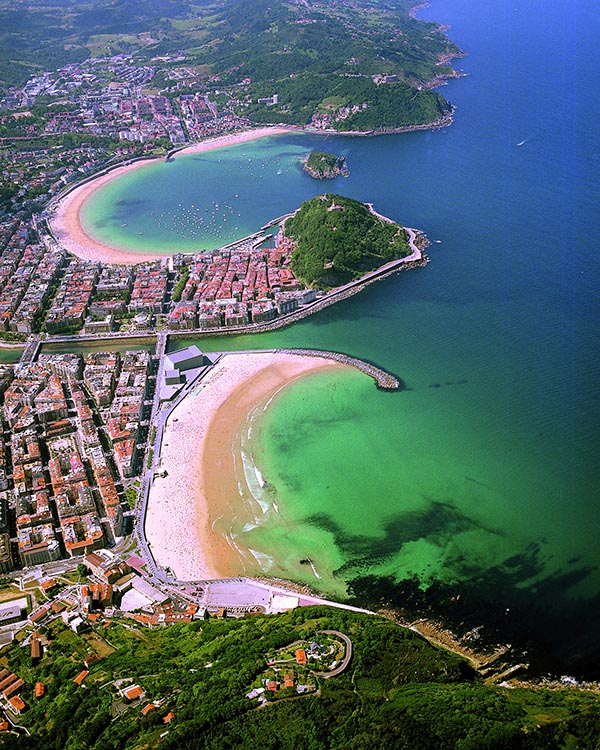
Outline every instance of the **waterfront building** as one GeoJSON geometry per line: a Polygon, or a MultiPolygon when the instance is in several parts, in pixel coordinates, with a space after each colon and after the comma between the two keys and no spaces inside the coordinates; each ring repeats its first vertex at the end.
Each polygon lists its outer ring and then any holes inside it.
{"type": "Polygon", "coordinates": [[[95,352],[86,356],[83,376],[85,385],[86,385],[98,406],[106,406],[110,404],[113,398],[116,382],[119,375],[121,359],[119,352],[95,352]]]}
{"type": "Polygon", "coordinates": [[[290,313],[298,309],[299,301],[297,296],[293,296],[289,294],[279,294],[275,297],[278,313],[281,315],[290,313]]]}
{"type": "Polygon", "coordinates": [[[273,301],[269,299],[264,299],[262,300],[258,300],[252,304],[251,310],[252,322],[257,323],[267,322],[274,319],[277,315],[279,304],[276,308],[273,301]]]}
{"type": "Polygon", "coordinates": [[[37,359],[37,363],[47,367],[65,381],[71,386],[71,381],[81,379],[83,371],[83,360],[81,355],[76,353],[60,353],[46,354],[42,352],[37,359]]]}
{"type": "Polygon", "coordinates": [[[46,317],[45,325],[48,333],[59,333],[71,330],[78,330],[82,327],[97,281],[99,270],[99,263],[77,259],[72,259],[66,271],[59,288],[46,317]]]}
{"type": "Polygon", "coordinates": [[[168,327],[175,330],[188,329],[194,329],[198,327],[198,302],[194,300],[182,300],[176,304],[169,314],[168,319],[168,327]]]}
{"type": "Polygon", "coordinates": [[[114,320],[113,315],[109,313],[103,317],[99,316],[98,317],[91,315],[85,318],[83,329],[85,333],[93,334],[110,333],[113,329],[114,320]]]}
{"type": "Polygon", "coordinates": [[[249,321],[248,311],[246,307],[236,303],[233,304],[229,303],[225,309],[225,324],[227,327],[248,325],[249,321]]]}
{"type": "Polygon", "coordinates": [[[201,367],[205,365],[205,358],[203,354],[196,345],[195,345],[169,353],[165,355],[164,366],[166,370],[181,372],[201,367]]]}
{"type": "Polygon", "coordinates": [[[221,313],[217,305],[207,302],[199,304],[198,317],[198,329],[212,329],[221,327],[222,323],[221,313]]]}

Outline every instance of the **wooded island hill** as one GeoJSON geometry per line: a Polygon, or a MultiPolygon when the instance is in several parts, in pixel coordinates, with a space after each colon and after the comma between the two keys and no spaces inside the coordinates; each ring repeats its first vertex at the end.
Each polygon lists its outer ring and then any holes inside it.
{"type": "Polygon", "coordinates": [[[349,171],[346,164],[346,157],[340,157],[330,153],[313,151],[304,161],[304,170],[312,177],[316,179],[331,179],[340,176],[349,176],[349,171]]]}
{"type": "Polygon", "coordinates": [[[366,204],[338,195],[327,193],[304,202],[297,212],[285,222],[285,236],[294,238],[294,246],[291,263],[294,274],[310,285],[322,288],[331,288],[339,286],[395,259],[408,256],[411,252],[406,230],[397,224],[378,215],[366,204]]]}

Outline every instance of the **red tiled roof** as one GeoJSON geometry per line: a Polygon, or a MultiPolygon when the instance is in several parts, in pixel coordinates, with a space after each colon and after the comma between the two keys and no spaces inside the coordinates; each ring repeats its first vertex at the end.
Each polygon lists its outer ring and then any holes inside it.
{"type": "Polygon", "coordinates": [[[26,706],[25,702],[18,696],[12,696],[8,701],[11,706],[18,712],[20,712],[24,710],[26,706]]]}
{"type": "Polygon", "coordinates": [[[89,673],[89,671],[88,670],[84,670],[78,674],[77,677],[73,680],[77,685],[81,685],[89,673]]]}
{"type": "Polygon", "coordinates": [[[140,697],[145,693],[139,685],[134,685],[122,691],[125,697],[132,701],[140,697]]]}
{"type": "Polygon", "coordinates": [[[295,651],[295,655],[297,663],[300,664],[305,665],[307,662],[306,652],[302,649],[298,649],[295,651]]]}

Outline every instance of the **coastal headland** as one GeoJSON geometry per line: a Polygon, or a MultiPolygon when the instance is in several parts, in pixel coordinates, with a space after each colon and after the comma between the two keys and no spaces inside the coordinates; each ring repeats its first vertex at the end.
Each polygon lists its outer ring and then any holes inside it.
{"type": "Polygon", "coordinates": [[[171,569],[180,580],[203,580],[242,575],[248,567],[255,570],[257,561],[235,545],[232,537],[214,530],[219,519],[254,513],[253,499],[244,474],[240,442],[240,427],[252,409],[268,402],[285,387],[303,376],[325,370],[342,369],[348,366],[337,361],[316,356],[298,356],[290,352],[253,352],[225,355],[176,407],[169,416],[162,438],[159,467],[150,489],[145,526],[145,534],[158,564],[171,569]]]}

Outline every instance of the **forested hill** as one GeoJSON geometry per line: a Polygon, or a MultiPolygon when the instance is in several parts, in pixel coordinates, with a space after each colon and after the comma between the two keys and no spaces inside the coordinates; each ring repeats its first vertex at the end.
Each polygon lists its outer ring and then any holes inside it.
{"type": "Polygon", "coordinates": [[[11,750],[132,750],[152,747],[167,750],[292,750],[557,750],[566,748],[592,750],[600,740],[600,714],[596,694],[579,690],[511,689],[486,685],[464,659],[436,648],[411,631],[382,618],[323,607],[299,608],[283,615],[201,621],[148,630],[131,620],[92,624],[89,630],[76,635],[58,617],[41,630],[45,645],[41,660],[32,661],[27,639],[22,646],[18,640],[3,648],[0,663],[24,681],[20,694],[26,705],[16,722],[31,732],[18,734],[0,733],[0,748],[11,750]],[[298,642],[319,642],[323,631],[336,630],[351,639],[351,660],[341,674],[327,679],[308,675],[309,670],[323,670],[328,663],[313,649],[306,668],[299,666],[294,654],[298,642]],[[133,699],[122,695],[126,686],[140,686],[133,699]],[[304,696],[295,685],[306,682],[313,687],[304,696]],[[283,660],[270,667],[269,658],[283,651],[283,660]],[[34,697],[35,683],[44,684],[43,696],[34,697]],[[278,684],[276,691],[264,686],[269,678],[278,684]],[[257,694],[262,690],[265,705],[260,709],[257,694]],[[94,652],[100,657],[90,663],[94,652]]]}
{"type": "Polygon", "coordinates": [[[172,70],[182,68],[198,78],[194,86],[220,97],[219,105],[227,104],[236,115],[246,115],[256,122],[281,122],[345,130],[393,129],[438,121],[450,110],[445,98],[426,87],[432,80],[456,74],[451,67],[437,64],[461,53],[436,24],[415,19],[407,12],[413,3],[402,0],[355,0],[351,3],[322,0],[195,0],[40,0],[33,5],[22,0],[0,0],[0,94],[10,86],[22,86],[28,78],[70,63],[122,54],[129,56],[134,64],[154,66],[156,87],[168,87],[172,70]]]}
{"type": "Polygon", "coordinates": [[[303,169],[315,179],[327,179],[334,178],[338,176],[346,176],[350,173],[347,168],[345,157],[339,157],[332,153],[312,151],[306,159],[303,169]]]}
{"type": "Polygon", "coordinates": [[[318,196],[303,203],[295,215],[285,222],[285,234],[294,239],[297,244],[292,256],[292,268],[295,275],[310,285],[324,288],[337,286],[359,277],[391,260],[410,255],[407,232],[396,223],[386,222],[371,212],[367,205],[352,199],[329,193],[318,196]]]}

